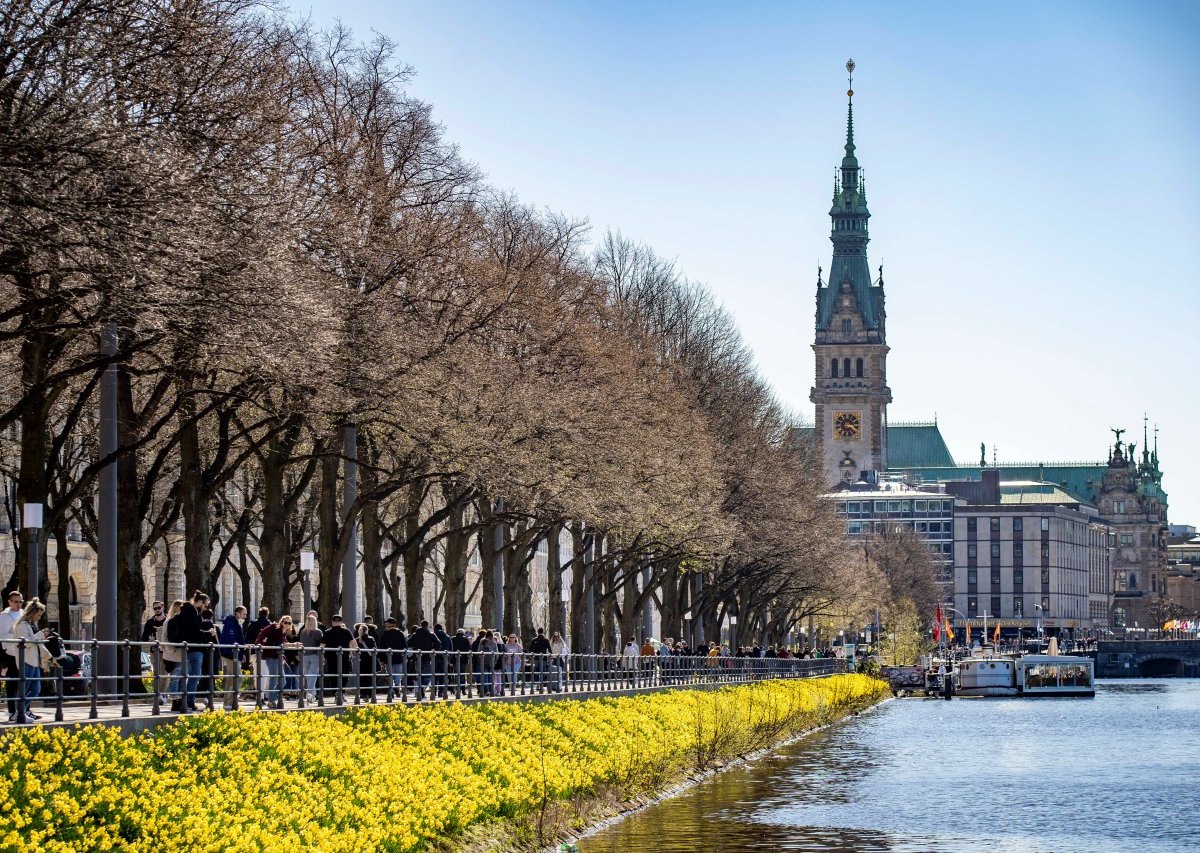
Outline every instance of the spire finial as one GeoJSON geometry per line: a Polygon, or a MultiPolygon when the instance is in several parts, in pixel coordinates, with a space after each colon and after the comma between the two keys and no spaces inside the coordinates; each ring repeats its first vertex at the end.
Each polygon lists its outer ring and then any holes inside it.
{"type": "Polygon", "coordinates": [[[848,103],[847,138],[845,149],[847,156],[853,156],[855,148],[853,134],[853,107],[852,100],[854,92],[852,86],[853,72],[856,66],[853,60],[849,59],[846,64],[849,87],[847,91],[848,103]]]}

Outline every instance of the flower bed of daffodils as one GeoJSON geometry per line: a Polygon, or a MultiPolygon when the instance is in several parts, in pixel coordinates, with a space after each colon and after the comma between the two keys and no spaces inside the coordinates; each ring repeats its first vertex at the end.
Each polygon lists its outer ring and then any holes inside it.
{"type": "Polygon", "coordinates": [[[553,802],[615,784],[641,791],[679,772],[697,769],[764,747],[878,701],[888,691],[884,683],[858,674],[819,679],[767,682],[712,691],[676,690],[630,697],[539,703],[492,703],[360,708],[337,717],[314,713],[220,713],[190,717],[138,737],[122,738],[115,729],[99,726],[70,729],[23,729],[3,735],[0,755],[0,849],[38,849],[42,851],[423,850],[482,820],[520,817],[553,802]]]}

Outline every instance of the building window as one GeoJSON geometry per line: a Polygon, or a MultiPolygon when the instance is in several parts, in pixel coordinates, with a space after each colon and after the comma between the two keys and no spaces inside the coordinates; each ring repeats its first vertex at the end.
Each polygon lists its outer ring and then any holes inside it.
{"type": "Polygon", "coordinates": [[[1013,580],[1014,586],[1023,586],[1023,569],[1015,568],[1013,574],[1013,580]]]}
{"type": "Polygon", "coordinates": [[[1013,554],[1014,560],[1018,559],[1023,558],[1023,542],[1013,542],[1013,554]]]}
{"type": "Polygon", "coordinates": [[[974,517],[969,517],[967,520],[967,529],[968,533],[977,533],[977,519],[974,517]]]}
{"type": "Polygon", "coordinates": [[[991,584],[994,586],[999,586],[1001,582],[1001,574],[999,569],[993,569],[991,573],[991,584]]]}
{"type": "Polygon", "coordinates": [[[1041,584],[1044,586],[1048,586],[1050,581],[1050,574],[1049,570],[1043,569],[1041,572],[1041,584]]]}
{"type": "Polygon", "coordinates": [[[848,533],[851,535],[858,535],[862,533],[862,522],[849,522],[848,527],[848,533]]]}
{"type": "MultiPolygon", "coordinates": [[[[851,375],[851,363],[849,357],[843,359],[843,373],[846,378],[849,378],[851,375]]],[[[844,331],[850,331],[847,327],[844,331]]],[[[848,323],[850,321],[844,321],[844,323],[848,323]]]]}
{"type": "Polygon", "coordinates": [[[1041,607],[1043,612],[1046,613],[1049,611],[1049,597],[1043,596],[1041,599],[1041,607]]]}
{"type": "Polygon", "coordinates": [[[970,543],[968,546],[967,555],[969,559],[977,558],[977,545],[974,543],[970,543]]]}
{"type": "Polygon", "coordinates": [[[977,584],[977,569],[973,568],[969,568],[967,572],[967,581],[969,585],[973,585],[977,584]]]}
{"type": "Polygon", "coordinates": [[[1133,591],[1137,590],[1137,582],[1135,573],[1129,573],[1129,590],[1133,591]]]}
{"type": "MultiPolygon", "coordinates": [[[[843,319],[841,324],[843,333],[852,333],[852,321],[849,319],[843,319]]],[[[846,376],[849,377],[849,370],[847,367],[846,372],[846,376]]]]}
{"type": "Polygon", "coordinates": [[[1050,553],[1049,544],[1043,544],[1041,548],[1041,557],[1044,559],[1049,559],[1050,553]]]}
{"type": "Polygon", "coordinates": [[[979,612],[979,598],[967,598],[967,616],[973,616],[979,612]]]}
{"type": "Polygon", "coordinates": [[[1041,527],[1041,531],[1045,532],[1049,532],[1049,518],[1045,517],[1040,518],[1041,527]]]}
{"type": "Polygon", "coordinates": [[[857,358],[855,365],[855,372],[857,378],[864,378],[864,362],[862,358],[857,358]]]}
{"type": "Polygon", "coordinates": [[[831,361],[831,374],[832,378],[838,378],[839,376],[838,360],[834,357],[831,361]]]}
{"type": "Polygon", "coordinates": [[[999,559],[1000,555],[1000,543],[993,543],[991,546],[991,557],[994,559],[999,559]]]}
{"type": "Polygon", "coordinates": [[[1023,613],[1023,600],[1021,596],[1014,596],[1013,601],[1013,614],[1017,617],[1021,617],[1023,613]]]}
{"type": "Polygon", "coordinates": [[[1001,596],[992,596],[991,601],[992,615],[998,617],[1001,615],[1001,596]]]}
{"type": "Polygon", "coordinates": [[[1128,576],[1126,571],[1121,570],[1116,572],[1115,583],[1115,588],[1117,592],[1123,592],[1127,590],[1128,586],[1128,576]]]}
{"type": "Polygon", "coordinates": [[[1124,608],[1114,608],[1113,613],[1113,621],[1114,627],[1123,628],[1126,626],[1126,612],[1124,608]]]}
{"type": "Polygon", "coordinates": [[[1023,532],[1023,519],[1020,517],[1013,517],[1013,530],[1015,534],[1023,532]]]}
{"type": "Polygon", "coordinates": [[[995,534],[999,534],[1000,530],[1000,519],[997,517],[992,517],[990,520],[990,531],[995,534]]]}
{"type": "Polygon", "coordinates": [[[1119,539],[1120,544],[1129,546],[1133,545],[1134,541],[1132,534],[1120,534],[1119,539]]]}
{"type": "Polygon", "coordinates": [[[1118,501],[1114,501],[1113,506],[1113,510],[1115,514],[1125,514],[1125,509],[1126,503],[1123,499],[1118,501]]]}
{"type": "Polygon", "coordinates": [[[874,509],[875,513],[879,514],[887,512],[887,501],[874,501],[874,509]]]}

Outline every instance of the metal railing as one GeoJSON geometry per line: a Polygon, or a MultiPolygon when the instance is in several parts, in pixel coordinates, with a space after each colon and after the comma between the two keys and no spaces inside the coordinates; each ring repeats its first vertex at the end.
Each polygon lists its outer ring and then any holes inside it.
{"type": "Polygon", "coordinates": [[[120,708],[117,718],[156,716],[200,710],[293,709],[354,705],[609,692],[650,688],[746,683],[769,679],[809,678],[845,671],[845,662],[837,659],[788,659],[721,656],[539,654],[526,652],[363,649],[319,647],[138,642],[62,641],[63,651],[78,658],[80,673],[67,675],[64,666],[53,666],[40,678],[27,677],[25,663],[39,658],[38,642],[11,640],[18,671],[5,677],[7,698],[17,703],[18,717],[7,724],[25,724],[23,704],[38,702],[53,708],[54,721],[65,720],[64,708],[87,707],[86,714],[72,713],[72,719],[100,719],[100,709],[120,708]],[[104,645],[116,645],[122,675],[93,677],[92,667],[104,645]],[[46,684],[54,684],[53,695],[47,695],[46,684]]]}

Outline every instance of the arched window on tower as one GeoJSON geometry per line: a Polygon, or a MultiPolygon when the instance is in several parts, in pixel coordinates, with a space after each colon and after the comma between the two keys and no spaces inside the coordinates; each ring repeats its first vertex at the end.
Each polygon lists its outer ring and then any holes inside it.
{"type": "Polygon", "coordinates": [[[838,365],[838,361],[835,357],[831,361],[831,374],[832,378],[838,378],[839,374],[838,365]]]}
{"type": "Polygon", "coordinates": [[[855,364],[855,374],[857,378],[863,378],[864,374],[864,362],[862,358],[857,358],[855,364]]]}
{"type": "Polygon", "coordinates": [[[851,361],[848,357],[843,360],[843,373],[845,377],[851,377],[851,361]]]}

